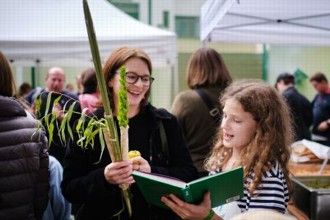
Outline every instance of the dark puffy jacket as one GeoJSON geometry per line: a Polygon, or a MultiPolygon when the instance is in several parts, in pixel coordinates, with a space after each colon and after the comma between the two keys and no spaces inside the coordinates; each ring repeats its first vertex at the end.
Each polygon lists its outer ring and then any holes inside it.
{"type": "Polygon", "coordinates": [[[44,134],[36,130],[36,122],[32,117],[27,115],[25,111],[18,102],[13,99],[8,97],[0,96],[0,219],[20,219],[24,220],[37,219],[41,219],[43,213],[47,205],[48,199],[49,181],[48,162],[47,141],[44,134]]]}

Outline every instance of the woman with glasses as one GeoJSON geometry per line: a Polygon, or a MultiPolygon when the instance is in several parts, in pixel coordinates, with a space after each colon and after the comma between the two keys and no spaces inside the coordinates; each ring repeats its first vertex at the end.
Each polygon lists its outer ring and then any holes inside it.
{"type": "MultiPolygon", "coordinates": [[[[126,69],[126,78],[128,105],[129,131],[129,150],[139,150],[142,156],[135,159],[139,162],[139,166],[133,165],[131,161],[112,162],[108,152],[103,152],[101,161],[97,163],[100,153],[99,144],[95,144],[93,149],[82,150],[80,147],[72,146],[67,153],[65,163],[62,190],[65,196],[70,202],[80,204],[75,219],[128,219],[128,215],[121,197],[120,184],[131,184],[131,199],[133,215],[131,219],[177,219],[176,215],[171,211],[154,207],[146,203],[141,193],[135,184],[131,174],[133,170],[163,174],[175,177],[186,181],[190,181],[196,178],[197,174],[184,142],[182,134],[175,117],[165,110],[156,108],[148,102],[152,81],[152,65],[149,57],[142,49],[123,47],[114,51],[103,67],[103,71],[109,91],[110,104],[116,117],[118,111],[119,75],[119,68],[123,65],[126,69]]],[[[103,118],[104,112],[102,108],[93,113],[103,118]]]]}

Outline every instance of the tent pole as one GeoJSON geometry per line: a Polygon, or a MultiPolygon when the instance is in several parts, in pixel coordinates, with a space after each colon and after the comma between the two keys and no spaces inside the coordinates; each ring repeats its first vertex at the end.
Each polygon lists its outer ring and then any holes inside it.
{"type": "Polygon", "coordinates": [[[269,57],[267,48],[266,44],[263,44],[262,62],[262,80],[266,81],[267,83],[268,77],[268,69],[269,57]]]}
{"type": "Polygon", "coordinates": [[[31,87],[34,88],[35,88],[35,83],[36,85],[35,80],[35,66],[32,66],[31,69],[31,87]]]}
{"type": "MultiPolygon", "coordinates": [[[[40,60],[38,58],[35,62],[35,65],[31,67],[31,87],[34,88],[36,87],[36,75],[38,75],[38,77],[39,77],[40,60]]],[[[38,79],[39,82],[39,78],[38,78],[38,79]]]]}
{"type": "Polygon", "coordinates": [[[151,25],[152,25],[152,0],[148,0],[148,24],[151,25]]]}

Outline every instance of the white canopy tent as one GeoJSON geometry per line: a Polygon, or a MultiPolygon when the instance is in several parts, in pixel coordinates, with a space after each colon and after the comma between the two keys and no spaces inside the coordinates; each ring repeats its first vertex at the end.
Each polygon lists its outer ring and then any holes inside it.
{"type": "Polygon", "coordinates": [[[215,42],[219,41],[230,42],[264,43],[275,44],[289,44],[293,45],[298,44],[319,46],[320,45],[330,45],[330,5],[328,0],[275,0],[271,1],[265,0],[207,0],[203,5],[201,11],[201,26],[200,39],[204,42],[215,42]]]}
{"type": "MultiPolygon", "coordinates": [[[[13,65],[16,71],[16,81],[18,85],[23,82],[24,74],[24,67],[31,67],[31,79],[32,85],[37,84],[43,81],[41,69],[56,65],[68,68],[74,68],[82,70],[88,66],[93,66],[84,17],[82,0],[0,0],[0,49],[9,59],[14,61],[13,65]]],[[[173,95],[177,90],[177,64],[176,35],[172,32],[167,31],[144,24],[127,15],[112,5],[106,0],[88,0],[102,61],[116,48],[123,46],[131,46],[141,48],[147,52],[151,58],[154,67],[158,68],[157,79],[153,84],[153,94],[158,98],[152,101],[156,106],[169,107],[172,101],[173,95]]],[[[67,76],[74,80],[74,75],[70,74],[67,76]]],[[[79,73],[74,69],[73,73],[79,73]]]]}
{"type": "MultiPolygon", "coordinates": [[[[39,61],[43,64],[49,62],[53,62],[60,66],[63,62],[67,63],[80,65],[91,61],[91,56],[84,18],[82,0],[0,0],[0,50],[4,52],[9,59],[16,60],[14,62],[39,61]]],[[[100,53],[103,59],[110,54],[113,49],[123,45],[139,47],[145,50],[150,56],[154,64],[158,66],[171,66],[176,64],[176,37],[174,33],[149,26],[138,21],[125,14],[105,0],[88,0],[93,19],[95,31],[99,45],[100,53]]]]}

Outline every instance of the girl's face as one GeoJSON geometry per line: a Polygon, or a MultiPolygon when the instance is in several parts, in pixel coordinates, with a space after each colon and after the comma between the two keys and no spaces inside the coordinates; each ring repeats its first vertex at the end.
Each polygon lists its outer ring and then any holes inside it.
{"type": "MultiPolygon", "coordinates": [[[[137,114],[139,110],[140,103],[145,97],[146,92],[148,91],[152,81],[149,70],[147,65],[144,61],[139,58],[129,58],[124,64],[126,71],[126,76],[127,96],[128,100],[129,110],[137,114]]],[[[120,76],[117,73],[110,82],[110,86],[113,87],[115,103],[119,102],[118,101],[118,97],[120,85],[119,80],[120,76]]]]}
{"type": "Polygon", "coordinates": [[[235,150],[240,151],[250,143],[255,134],[257,126],[257,122],[254,120],[252,115],[248,112],[244,111],[242,106],[239,102],[234,99],[228,99],[225,103],[223,111],[223,117],[221,125],[223,136],[223,143],[224,147],[233,148],[234,152],[235,150]]]}

